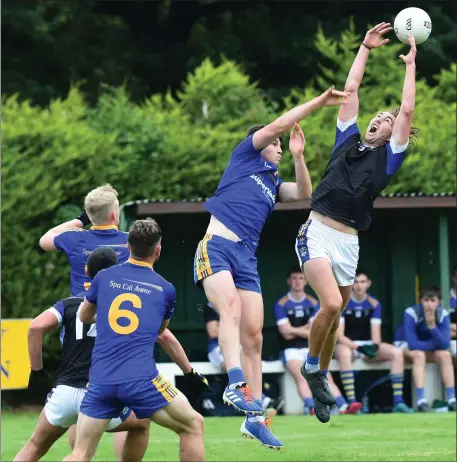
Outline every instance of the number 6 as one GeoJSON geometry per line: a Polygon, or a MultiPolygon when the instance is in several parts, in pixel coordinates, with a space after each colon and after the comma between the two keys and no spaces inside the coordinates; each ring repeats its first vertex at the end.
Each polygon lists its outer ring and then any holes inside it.
{"type": "Polygon", "coordinates": [[[132,333],[139,327],[139,318],[134,312],[124,309],[120,309],[121,304],[125,302],[131,302],[134,308],[141,309],[142,305],[141,300],[137,294],[125,293],[116,297],[111,304],[108,315],[109,324],[113,331],[121,335],[127,335],[132,333]],[[122,318],[126,318],[131,322],[126,326],[120,326],[117,319],[122,318]]]}

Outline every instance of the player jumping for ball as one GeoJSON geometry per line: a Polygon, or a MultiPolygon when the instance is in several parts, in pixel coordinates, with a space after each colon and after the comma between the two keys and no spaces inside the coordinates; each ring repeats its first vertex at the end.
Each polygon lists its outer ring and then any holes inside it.
{"type": "Polygon", "coordinates": [[[261,358],[264,309],[255,253],[261,232],[276,202],[290,202],[310,197],[312,186],[303,155],[306,139],[297,123],[320,107],[340,105],[346,94],[331,88],[316,98],[287,112],[268,125],[254,127],[248,131],[248,136],[234,150],[214,196],[206,202],[205,207],[212,216],[205,236],[198,246],[195,257],[194,270],[194,281],[202,285],[208,300],[220,315],[219,342],[228,374],[229,383],[223,394],[224,401],[248,415],[241,427],[242,435],[260,440],[265,446],[278,449],[283,445],[276,439],[268,428],[262,414],[262,367],[261,358]],[[278,174],[278,168],[281,158],[281,134],[293,128],[289,146],[295,164],[296,182],[282,182],[278,174]],[[242,349],[240,359],[240,344],[242,349]]]}
{"type": "Polygon", "coordinates": [[[383,46],[389,41],[382,36],[392,30],[391,24],[383,22],[368,31],[355,59],[347,78],[345,89],[350,95],[341,107],[337,121],[336,140],[329,162],[318,186],[313,194],[309,219],[300,229],[296,241],[296,251],[307,280],[318,296],[321,307],[311,325],[308,356],[302,367],[302,373],[310,386],[314,399],[322,404],[320,412],[328,412],[328,407],[334,404],[335,400],[328,386],[326,376],[335,346],[340,316],[349,299],[357,268],[359,252],[358,233],[370,227],[373,203],[402,165],[410,137],[418,133],[411,125],[415,102],[415,63],[416,49],[414,37],[409,38],[410,50],[407,56],[400,55],[406,66],[401,105],[399,109],[380,112],[370,121],[363,142],[357,125],[358,105],[358,89],[361,83],[366,63],[371,49],[383,46]]]}

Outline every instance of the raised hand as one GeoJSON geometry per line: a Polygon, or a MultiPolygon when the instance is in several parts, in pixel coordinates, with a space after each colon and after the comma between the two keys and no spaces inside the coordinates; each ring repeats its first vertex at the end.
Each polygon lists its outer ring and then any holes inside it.
{"type": "Polygon", "coordinates": [[[382,36],[389,32],[393,29],[390,23],[382,22],[371,29],[367,32],[365,38],[363,42],[367,47],[372,48],[377,48],[383,46],[389,42],[389,39],[383,39],[382,36]]]}
{"type": "Polygon", "coordinates": [[[303,155],[304,149],[306,145],[306,141],[302,130],[298,123],[295,123],[291,131],[290,136],[289,145],[289,149],[293,157],[297,157],[303,155]]]}
{"type": "Polygon", "coordinates": [[[334,85],[327,90],[323,93],[320,96],[322,106],[338,106],[342,104],[346,103],[347,99],[351,93],[349,92],[339,91],[334,89],[334,85]]]}
{"type": "Polygon", "coordinates": [[[412,34],[408,34],[408,41],[410,45],[410,49],[409,53],[405,56],[403,54],[399,56],[405,63],[406,64],[414,64],[417,50],[414,36],[412,34]]]}

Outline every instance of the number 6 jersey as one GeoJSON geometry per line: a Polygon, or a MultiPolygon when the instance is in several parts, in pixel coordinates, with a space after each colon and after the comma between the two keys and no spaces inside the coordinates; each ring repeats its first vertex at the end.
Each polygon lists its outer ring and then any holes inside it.
{"type": "Polygon", "coordinates": [[[158,374],[153,356],[153,348],[163,321],[172,317],[176,300],[175,287],[155,272],[149,264],[129,258],[126,263],[108,268],[98,272],[86,294],[87,301],[96,305],[96,323],[97,335],[92,357],[92,363],[89,375],[89,382],[95,384],[120,384],[145,379],[152,379],[158,374]]]}

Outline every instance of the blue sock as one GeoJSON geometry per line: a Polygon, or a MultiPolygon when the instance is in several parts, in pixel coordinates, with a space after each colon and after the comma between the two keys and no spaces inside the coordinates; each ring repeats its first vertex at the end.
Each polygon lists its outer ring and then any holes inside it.
{"type": "Polygon", "coordinates": [[[345,399],[342,395],[338,395],[340,396],[335,397],[336,401],[336,405],[339,409],[340,408],[347,403],[345,399]]]}
{"type": "Polygon", "coordinates": [[[425,392],[424,388],[416,388],[416,397],[417,403],[420,403],[422,401],[426,401],[425,398],[425,392]]]}
{"type": "Polygon", "coordinates": [[[391,378],[393,393],[393,402],[394,406],[399,403],[403,402],[403,384],[404,378],[403,374],[391,374],[391,378]]]}
{"type": "Polygon", "coordinates": [[[315,372],[319,371],[320,368],[319,363],[320,358],[318,357],[313,357],[308,354],[305,364],[305,370],[308,372],[315,372]]]}
{"type": "Polygon", "coordinates": [[[227,371],[229,379],[229,385],[240,383],[246,383],[246,380],[243,373],[242,369],[237,367],[238,368],[233,368],[227,371]]]}
{"type": "Polygon", "coordinates": [[[455,387],[446,387],[445,390],[446,398],[448,402],[452,402],[455,401],[456,397],[455,396],[455,387]]]}
{"type": "Polygon", "coordinates": [[[314,408],[314,402],[313,398],[305,398],[304,401],[304,406],[311,409],[312,408],[314,408]]]}
{"type": "Polygon", "coordinates": [[[326,377],[328,374],[328,370],[321,370],[321,371],[326,377]]]}

